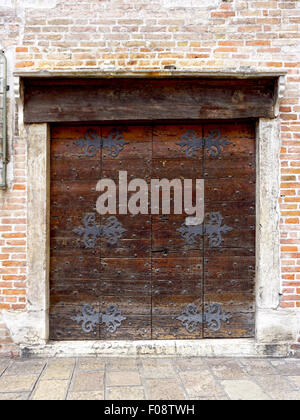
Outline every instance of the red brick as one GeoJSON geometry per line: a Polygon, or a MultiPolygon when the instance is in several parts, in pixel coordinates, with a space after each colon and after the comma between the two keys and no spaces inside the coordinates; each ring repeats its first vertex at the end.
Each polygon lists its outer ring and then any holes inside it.
{"type": "Polygon", "coordinates": [[[26,308],[26,305],[24,304],[12,304],[12,309],[15,310],[22,310],[26,308]]]}
{"type": "Polygon", "coordinates": [[[282,308],[294,308],[295,306],[296,305],[292,302],[282,302],[281,305],[282,308]]]}
{"type": "Polygon", "coordinates": [[[270,46],[271,42],[272,41],[262,40],[257,40],[253,41],[247,41],[246,44],[248,46],[270,46]]]}
{"type": "Polygon", "coordinates": [[[34,62],[32,61],[21,61],[19,62],[18,62],[15,64],[16,68],[23,68],[32,67],[34,66],[34,62]]]}
{"type": "Polygon", "coordinates": [[[26,276],[16,275],[3,275],[3,280],[25,280],[26,278],[26,276]]]}
{"type": "Polygon", "coordinates": [[[26,266],[26,262],[24,261],[3,261],[2,264],[3,267],[22,267],[26,266]]]}
{"type": "Polygon", "coordinates": [[[299,222],[299,218],[288,218],[287,220],[286,218],[286,223],[289,224],[298,224],[299,222]]]}
{"type": "Polygon", "coordinates": [[[19,184],[15,184],[13,187],[14,190],[26,190],[26,189],[25,185],[19,184]]]}
{"type": "Polygon", "coordinates": [[[26,47],[16,47],[16,51],[17,53],[20,52],[28,52],[28,48],[26,47]]]}
{"type": "Polygon", "coordinates": [[[24,295],[26,294],[26,290],[22,289],[19,290],[15,289],[7,289],[3,290],[2,294],[5,295],[24,295]]]}
{"type": "Polygon", "coordinates": [[[213,12],[211,13],[211,17],[224,18],[226,18],[235,16],[235,12],[233,11],[224,11],[222,12],[213,12]]]}

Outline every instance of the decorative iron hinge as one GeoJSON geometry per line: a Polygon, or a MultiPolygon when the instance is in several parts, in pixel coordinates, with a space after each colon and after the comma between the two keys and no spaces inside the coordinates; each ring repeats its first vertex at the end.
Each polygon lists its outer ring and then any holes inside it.
{"type": "Polygon", "coordinates": [[[232,228],[226,225],[222,225],[223,218],[219,212],[213,212],[209,214],[209,222],[199,225],[187,225],[184,223],[177,230],[188,245],[194,244],[197,240],[198,236],[207,235],[209,239],[209,246],[213,248],[214,247],[220,247],[223,238],[222,235],[227,233],[233,230],[232,228]]]}
{"type": "Polygon", "coordinates": [[[205,148],[212,157],[218,157],[221,153],[225,146],[232,144],[226,137],[221,137],[220,130],[213,130],[209,131],[206,137],[197,137],[197,136],[194,130],[189,130],[181,136],[181,141],[177,143],[185,153],[187,157],[191,157],[195,156],[197,150],[200,149],[205,148]]]}
{"type": "Polygon", "coordinates": [[[229,325],[232,315],[228,313],[222,311],[220,304],[214,303],[210,305],[206,304],[204,313],[199,313],[197,309],[196,305],[192,304],[187,305],[180,316],[175,319],[181,321],[183,325],[189,333],[193,333],[196,329],[199,324],[207,324],[207,326],[210,330],[215,332],[220,330],[222,321],[229,325]]]}
{"type": "Polygon", "coordinates": [[[116,158],[123,149],[125,145],[129,143],[124,140],[124,136],[116,129],[112,129],[107,138],[98,136],[95,130],[90,129],[86,131],[84,139],[83,137],[75,141],[74,144],[84,148],[83,149],[86,156],[91,157],[95,156],[98,150],[102,148],[104,149],[108,149],[109,155],[116,158]]]}
{"type": "Polygon", "coordinates": [[[117,244],[123,233],[126,232],[122,225],[115,216],[109,217],[104,225],[96,225],[96,217],[95,213],[88,213],[84,215],[83,223],[83,227],[74,228],[73,232],[81,236],[83,235],[83,242],[86,248],[94,248],[96,243],[97,238],[102,237],[106,238],[108,243],[112,245],[117,244]]]}
{"type": "Polygon", "coordinates": [[[84,305],[80,312],[75,316],[70,318],[74,321],[81,325],[83,332],[88,333],[93,331],[97,325],[105,324],[106,329],[109,333],[113,333],[121,326],[122,322],[126,320],[126,317],[122,315],[116,305],[109,305],[104,313],[97,313],[93,306],[88,304],[84,305]]]}

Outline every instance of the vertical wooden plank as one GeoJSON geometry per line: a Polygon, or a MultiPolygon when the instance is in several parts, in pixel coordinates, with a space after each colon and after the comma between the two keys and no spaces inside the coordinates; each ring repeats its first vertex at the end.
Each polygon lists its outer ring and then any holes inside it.
{"type": "Polygon", "coordinates": [[[90,236],[85,239],[84,232],[80,233],[74,230],[85,229],[90,225],[99,226],[101,221],[96,211],[96,201],[97,197],[96,186],[101,174],[101,148],[88,147],[87,139],[94,139],[93,144],[97,144],[97,139],[101,139],[101,126],[53,126],[51,133],[51,160],[50,239],[50,338],[58,340],[73,340],[99,339],[99,330],[95,328],[88,332],[83,330],[81,323],[73,320],[85,305],[92,305],[97,314],[99,310],[97,287],[100,277],[101,266],[100,261],[100,238],[96,237],[93,244],[90,236]]]}
{"type": "Polygon", "coordinates": [[[213,149],[206,147],[204,158],[206,229],[210,234],[205,235],[204,248],[204,309],[208,314],[203,337],[210,338],[231,338],[254,337],[255,247],[255,136],[253,124],[249,123],[204,124],[204,137],[209,138],[219,138],[219,142],[224,145],[219,148],[217,155],[213,155],[213,149]]]}
{"type": "MultiPolygon", "coordinates": [[[[188,244],[181,236],[178,230],[185,221],[186,214],[174,214],[174,191],[171,195],[171,214],[167,215],[162,214],[162,205],[160,200],[159,215],[152,215],[152,339],[202,339],[202,323],[197,323],[192,328],[190,323],[185,323],[181,316],[187,309],[192,306],[201,319],[202,309],[202,293],[203,275],[202,256],[203,240],[201,236],[196,244],[188,244]]],[[[184,138],[188,134],[202,138],[202,125],[155,125],[153,131],[153,162],[152,179],[166,179],[170,181],[174,179],[179,179],[183,185],[184,179],[201,179],[203,168],[202,164],[203,154],[203,148],[200,143],[193,149],[188,148],[184,138]]]]}
{"type": "MultiPolygon", "coordinates": [[[[152,167],[152,126],[133,126],[123,125],[121,126],[102,126],[103,149],[101,177],[114,180],[117,186],[117,211],[116,218],[124,230],[117,242],[112,244],[104,239],[101,243],[101,290],[100,309],[103,314],[113,304],[125,318],[113,333],[106,325],[100,325],[99,329],[100,339],[105,340],[138,340],[151,339],[151,214],[146,214],[131,215],[127,209],[127,214],[119,214],[119,194],[121,186],[119,186],[119,171],[127,172],[127,183],[138,178],[150,183],[152,167]],[[105,146],[105,140],[117,139],[121,146],[111,150],[105,146]]],[[[109,219],[110,215],[101,216],[101,222],[104,226],[109,219]]],[[[129,200],[133,193],[128,193],[129,200]]]]}

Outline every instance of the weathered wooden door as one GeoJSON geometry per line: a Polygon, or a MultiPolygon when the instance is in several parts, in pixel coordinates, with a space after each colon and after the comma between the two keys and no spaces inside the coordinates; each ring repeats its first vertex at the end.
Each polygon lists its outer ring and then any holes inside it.
{"type": "MultiPolygon", "coordinates": [[[[220,124],[124,126],[53,126],[51,138],[51,182],[50,331],[51,340],[114,339],[197,339],[209,337],[251,337],[254,333],[255,213],[255,138],[253,125],[249,123],[224,123],[220,124]],[[185,226],[186,214],[160,214],[150,214],[139,215],[121,214],[101,216],[96,212],[96,202],[100,193],[96,191],[97,182],[104,177],[119,182],[119,171],[127,171],[128,179],[143,178],[150,187],[151,179],[205,179],[205,222],[200,226],[185,226]]],[[[171,209],[175,198],[171,193],[171,209]]]]}

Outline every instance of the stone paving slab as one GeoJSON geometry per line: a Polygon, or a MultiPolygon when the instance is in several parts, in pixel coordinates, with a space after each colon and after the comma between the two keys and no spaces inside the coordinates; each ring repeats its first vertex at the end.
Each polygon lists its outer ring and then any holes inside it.
{"type": "Polygon", "coordinates": [[[102,400],[104,399],[104,395],[102,391],[94,392],[70,392],[67,399],[70,400],[96,400],[102,400]]]}
{"type": "Polygon", "coordinates": [[[79,372],[75,372],[74,377],[73,383],[71,387],[72,391],[77,392],[86,392],[90,391],[103,392],[104,384],[104,372],[100,371],[90,372],[92,371],[86,372],[81,372],[83,371],[79,372]]]}
{"type": "Polygon", "coordinates": [[[126,386],[141,385],[141,380],[140,375],[138,371],[112,371],[107,373],[107,385],[111,387],[114,386],[126,386]]]}
{"type": "Polygon", "coordinates": [[[73,371],[75,363],[75,359],[53,359],[48,362],[48,363],[42,375],[42,379],[45,380],[57,379],[60,380],[69,380],[73,371]]]}
{"type": "Polygon", "coordinates": [[[5,370],[11,365],[11,361],[8,359],[0,359],[0,375],[2,375],[5,370]]]}
{"type": "Polygon", "coordinates": [[[12,375],[8,376],[2,375],[0,378],[0,390],[3,392],[12,392],[16,393],[23,392],[31,392],[38,378],[38,375],[30,375],[14,376],[12,375]]]}
{"type": "Polygon", "coordinates": [[[244,365],[243,363],[245,373],[246,373],[251,376],[256,376],[265,375],[263,376],[270,375],[276,375],[276,370],[269,361],[261,360],[247,360],[249,361],[244,361],[244,365]]]}
{"type": "Polygon", "coordinates": [[[69,386],[69,382],[66,380],[41,380],[37,385],[36,390],[34,391],[32,399],[35,400],[65,400],[69,386]]]}
{"type": "Polygon", "coordinates": [[[32,359],[0,359],[0,400],[158,400],[300,400],[300,359],[222,359],[218,358],[210,359],[202,358],[170,357],[162,358],[145,356],[140,358],[128,357],[108,357],[32,359]]]}
{"type": "Polygon", "coordinates": [[[235,360],[223,360],[221,361],[212,359],[207,362],[212,371],[214,375],[217,379],[230,379],[234,380],[247,379],[248,375],[247,373],[239,361],[235,360]]]}
{"type": "Polygon", "coordinates": [[[41,374],[47,363],[47,360],[25,360],[21,361],[17,361],[11,364],[6,370],[4,374],[4,376],[11,375],[22,375],[29,374],[27,375],[37,374],[41,374]]]}
{"type": "Polygon", "coordinates": [[[169,379],[162,378],[158,379],[146,379],[146,388],[148,391],[149,399],[154,400],[170,400],[172,399],[177,400],[181,400],[185,399],[185,395],[184,390],[180,383],[179,379],[169,379]]]}
{"type": "Polygon", "coordinates": [[[219,396],[225,393],[211,371],[207,369],[199,370],[180,372],[180,377],[184,388],[188,396],[188,397],[205,396],[219,396]]]}
{"type": "Polygon", "coordinates": [[[29,398],[29,393],[0,393],[0,400],[7,401],[11,400],[13,401],[17,401],[28,400],[29,398]]]}
{"type": "Polygon", "coordinates": [[[225,390],[225,391],[231,400],[269,400],[271,399],[255,382],[247,380],[226,380],[221,383],[225,390]]]}
{"type": "Polygon", "coordinates": [[[120,387],[108,388],[107,393],[107,400],[145,400],[145,394],[144,387],[138,386],[140,387],[120,387]]]}
{"type": "Polygon", "coordinates": [[[300,376],[300,360],[298,359],[297,359],[293,361],[289,360],[279,360],[271,361],[272,364],[277,370],[281,375],[285,375],[292,376],[292,375],[296,376],[300,376]]]}

